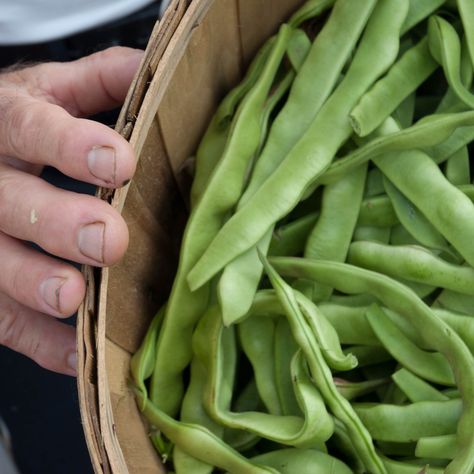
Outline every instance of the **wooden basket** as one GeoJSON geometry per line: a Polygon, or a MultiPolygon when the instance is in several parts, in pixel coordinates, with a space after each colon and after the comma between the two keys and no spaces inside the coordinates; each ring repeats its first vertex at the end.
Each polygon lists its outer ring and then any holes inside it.
{"type": "Polygon", "coordinates": [[[147,436],[147,427],[140,414],[128,385],[130,356],[137,350],[151,319],[168,295],[177,264],[181,236],[187,216],[187,197],[190,181],[186,159],[193,154],[214,110],[225,93],[238,82],[259,46],[302,4],[304,0],[174,0],[153,32],[140,69],[130,90],[116,129],[129,140],[139,158],[137,173],[130,185],[116,191],[100,190],[98,194],[122,212],[130,231],[130,247],[122,263],[108,269],[85,268],[88,292],[78,318],[78,385],[82,418],[87,444],[96,473],[144,474],[164,472],[163,468],[147,436]]]}

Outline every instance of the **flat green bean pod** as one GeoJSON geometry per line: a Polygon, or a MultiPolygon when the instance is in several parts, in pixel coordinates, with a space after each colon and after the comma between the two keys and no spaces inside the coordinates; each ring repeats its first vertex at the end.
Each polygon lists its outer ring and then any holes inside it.
{"type": "Polygon", "coordinates": [[[456,435],[441,435],[443,436],[424,437],[419,439],[416,446],[415,455],[418,457],[441,459],[451,459],[455,457],[457,449],[457,440],[456,435]]]}
{"type": "Polygon", "coordinates": [[[441,250],[450,253],[451,251],[445,239],[420,212],[413,203],[409,200],[384,176],[384,185],[395,212],[400,222],[413,237],[417,241],[426,247],[441,250]]]}
{"type": "Polygon", "coordinates": [[[428,29],[429,45],[431,53],[438,63],[442,65],[447,81],[458,98],[470,108],[474,108],[474,96],[463,84],[461,78],[461,42],[454,27],[448,22],[439,16],[431,16],[428,22],[428,29]]]}
{"type": "Polygon", "coordinates": [[[352,471],[341,461],[324,453],[314,450],[290,449],[275,450],[252,458],[253,462],[270,466],[278,469],[281,474],[352,474],[352,471]]]}
{"type": "Polygon", "coordinates": [[[191,191],[191,206],[194,207],[206,188],[208,182],[212,173],[224,150],[235,114],[238,106],[257,80],[261,73],[275,39],[276,38],[272,38],[263,45],[250,66],[248,71],[244,78],[224,99],[219,106],[208,127],[205,134],[202,139],[197,151],[196,158],[196,170],[191,191]]]}
{"type": "Polygon", "coordinates": [[[445,472],[444,468],[434,467],[430,465],[428,470],[421,468],[420,464],[416,464],[409,462],[403,462],[383,457],[383,461],[388,473],[389,474],[444,474],[445,472]]]}
{"type": "Polygon", "coordinates": [[[456,152],[447,160],[445,173],[447,178],[452,184],[457,185],[470,185],[471,181],[469,152],[467,146],[464,146],[456,152]]]}
{"type": "Polygon", "coordinates": [[[450,399],[448,397],[434,387],[415,375],[407,369],[403,368],[393,374],[392,377],[396,384],[403,392],[412,403],[424,401],[445,401],[450,399]]]}
{"type": "MultiPolygon", "coordinates": [[[[304,257],[312,259],[321,259],[345,262],[357,221],[361,205],[367,171],[367,166],[361,166],[360,168],[335,183],[326,186],[323,192],[320,216],[308,237],[304,253],[304,257]]],[[[316,302],[327,300],[332,292],[332,288],[312,282],[306,282],[303,292],[312,300],[316,302]]]]}
{"type": "Polygon", "coordinates": [[[366,318],[365,314],[367,310],[367,306],[346,306],[329,302],[324,302],[319,305],[320,310],[336,331],[342,344],[366,345],[371,346],[379,346],[380,342],[371,327],[366,318]]]}
{"type": "Polygon", "coordinates": [[[272,238],[268,252],[269,255],[278,256],[296,256],[303,253],[307,238],[315,223],[319,215],[318,211],[313,213],[310,213],[296,220],[276,228],[273,233],[272,238]]]}
{"type": "Polygon", "coordinates": [[[420,349],[407,338],[404,334],[385,314],[381,308],[376,305],[372,305],[367,311],[366,316],[372,328],[385,348],[392,356],[396,360],[405,367],[421,377],[439,384],[451,386],[455,385],[453,373],[451,368],[446,358],[441,354],[437,352],[428,352],[420,349]]]}
{"type": "Polygon", "coordinates": [[[390,227],[399,223],[399,221],[389,197],[385,195],[377,195],[379,196],[370,197],[363,200],[361,205],[357,223],[360,227],[361,226],[390,227]]]}
{"type": "Polygon", "coordinates": [[[163,432],[173,443],[191,456],[213,466],[219,467],[230,472],[244,472],[247,474],[278,474],[278,471],[272,468],[258,465],[253,463],[245,458],[227,445],[220,439],[207,429],[199,425],[188,423],[179,422],[170,417],[160,410],[147,399],[139,392],[135,392],[139,405],[143,407],[143,413],[146,418],[163,432]]]}
{"type": "Polygon", "coordinates": [[[363,137],[373,132],[401,104],[403,100],[409,96],[435,71],[438,66],[429,52],[428,42],[425,37],[417,45],[405,52],[402,56],[389,70],[386,75],[377,82],[362,98],[350,114],[351,124],[356,134],[363,137]]]}
{"type": "Polygon", "coordinates": [[[351,136],[351,128],[347,121],[347,115],[360,97],[392,63],[398,54],[400,29],[408,8],[408,2],[403,0],[387,0],[377,4],[367,26],[353,60],[342,82],[324,104],[306,132],[290,151],[280,165],[239,210],[226,223],[191,271],[187,277],[190,288],[194,290],[200,287],[235,258],[256,244],[278,220],[294,208],[307,189],[329,166],[339,148],[351,136]],[[366,67],[369,57],[371,67],[366,67]]]}
{"type": "Polygon", "coordinates": [[[459,452],[446,469],[446,474],[457,474],[461,472],[470,472],[474,466],[474,433],[472,429],[471,421],[474,417],[474,359],[468,348],[456,333],[432,312],[428,306],[416,297],[414,293],[404,286],[386,276],[345,264],[334,262],[310,261],[294,258],[274,257],[269,260],[279,272],[285,275],[300,278],[312,278],[325,284],[329,284],[338,290],[347,293],[370,293],[377,297],[382,303],[408,320],[416,330],[424,342],[445,355],[452,367],[462,398],[463,411],[457,426],[457,431],[459,443],[459,452]]]}
{"type": "Polygon", "coordinates": [[[390,379],[385,378],[368,380],[360,382],[353,382],[338,378],[334,378],[334,381],[339,392],[348,400],[352,400],[359,397],[373,392],[377,389],[388,384],[390,379]]]}
{"type": "Polygon", "coordinates": [[[469,266],[463,266],[449,263],[433,254],[421,246],[390,246],[375,242],[361,242],[352,242],[349,252],[348,262],[358,266],[366,268],[394,277],[442,288],[447,288],[460,293],[474,295],[474,269],[469,266]]]}
{"type": "Polygon", "coordinates": [[[353,405],[358,415],[375,440],[397,442],[411,442],[423,437],[456,433],[457,424],[462,411],[462,402],[458,399],[454,400],[419,402],[402,406],[379,404],[365,404],[354,403],[353,405]]]}
{"type": "Polygon", "coordinates": [[[282,410],[278,396],[278,392],[276,386],[275,374],[273,360],[273,350],[276,326],[276,321],[271,318],[248,317],[238,325],[238,330],[239,338],[242,348],[252,365],[259,394],[269,413],[276,415],[282,414],[282,410]]]}
{"type": "Polygon", "coordinates": [[[387,244],[389,243],[391,234],[391,227],[382,227],[370,225],[360,225],[355,228],[353,237],[353,241],[372,241],[387,244]]]}
{"type": "Polygon", "coordinates": [[[388,160],[398,161],[399,153],[394,154],[388,152],[410,150],[430,147],[446,141],[459,127],[466,127],[474,125],[474,111],[449,114],[437,114],[416,123],[411,127],[400,131],[395,121],[389,118],[382,125],[388,132],[383,136],[372,140],[348,155],[335,161],[329,168],[318,180],[322,185],[333,182],[342,176],[368,161],[383,155],[385,159],[389,155],[388,160]]]}
{"type": "Polygon", "coordinates": [[[446,0],[411,0],[410,3],[408,13],[406,19],[402,28],[402,34],[404,34],[410,30],[416,25],[428,17],[444,4],[446,3],[446,0]]]}
{"type": "Polygon", "coordinates": [[[306,21],[319,15],[334,5],[335,0],[309,0],[304,3],[304,5],[293,14],[288,23],[296,28],[306,21]]]}
{"type": "Polygon", "coordinates": [[[474,23],[474,7],[472,3],[468,0],[457,0],[457,5],[459,10],[465,33],[467,40],[468,49],[470,54],[471,63],[474,68],[474,34],[472,30],[472,26],[474,23]]]}
{"type": "Polygon", "coordinates": [[[276,387],[283,415],[300,415],[301,411],[298,405],[291,380],[290,371],[291,360],[297,351],[298,347],[292,335],[287,321],[283,316],[277,319],[275,335],[274,350],[273,358],[274,364],[276,387]]]}

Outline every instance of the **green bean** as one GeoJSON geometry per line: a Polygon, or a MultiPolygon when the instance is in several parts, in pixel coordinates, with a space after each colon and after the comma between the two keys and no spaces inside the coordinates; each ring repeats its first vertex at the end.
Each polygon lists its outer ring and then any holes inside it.
{"type": "Polygon", "coordinates": [[[456,435],[448,434],[450,435],[446,435],[420,438],[417,443],[415,453],[416,457],[427,457],[437,459],[451,459],[456,456],[457,446],[457,439],[456,435]]]}
{"type": "Polygon", "coordinates": [[[274,320],[268,318],[250,317],[240,323],[238,327],[239,338],[243,350],[252,365],[259,394],[269,413],[277,415],[282,413],[276,386],[275,374],[273,364],[273,349],[275,336],[276,324],[274,320]]]}
{"type": "Polygon", "coordinates": [[[474,417],[474,360],[472,354],[457,334],[452,330],[440,319],[435,316],[428,306],[421,301],[406,287],[385,276],[345,264],[335,262],[305,261],[295,258],[274,257],[269,260],[279,272],[285,275],[300,278],[314,279],[322,283],[331,285],[338,290],[347,293],[370,293],[379,298],[382,304],[399,313],[411,323],[426,344],[445,355],[452,367],[462,398],[463,412],[458,424],[457,432],[460,447],[458,454],[446,469],[446,474],[456,474],[460,472],[470,472],[474,464],[474,434],[472,430],[471,421],[474,417]]]}
{"type": "Polygon", "coordinates": [[[278,474],[278,472],[272,468],[253,464],[227,445],[220,439],[207,429],[199,425],[188,423],[179,422],[170,417],[164,412],[154,405],[139,392],[137,390],[136,395],[138,399],[139,405],[143,407],[143,415],[163,432],[173,443],[191,456],[208,464],[219,467],[231,472],[243,472],[250,474],[262,474],[267,473],[278,474]]]}
{"type": "Polygon", "coordinates": [[[471,182],[470,171],[469,154],[466,146],[461,148],[448,159],[446,163],[446,171],[445,171],[447,179],[454,185],[470,185],[471,182]]]}
{"type": "Polygon", "coordinates": [[[353,242],[350,247],[348,258],[349,263],[376,271],[390,276],[437,287],[446,288],[462,293],[474,295],[474,271],[471,267],[452,264],[447,262],[436,256],[421,246],[390,246],[375,242],[353,242]]]}
{"type": "Polygon", "coordinates": [[[456,312],[468,315],[472,315],[474,306],[474,297],[471,295],[462,294],[451,290],[443,290],[436,300],[440,305],[443,308],[456,312]]]}
{"type": "Polygon", "coordinates": [[[319,304],[319,308],[329,322],[335,329],[342,344],[349,344],[377,346],[381,344],[372,329],[365,316],[367,310],[367,306],[349,307],[328,302],[319,304]]]}
{"type": "MultiPolygon", "coordinates": [[[[233,409],[235,412],[246,411],[254,411],[258,409],[262,402],[261,402],[254,377],[242,390],[238,395],[233,405],[233,409]]],[[[246,451],[259,442],[261,438],[254,434],[241,430],[229,429],[225,429],[223,440],[234,449],[240,452],[246,451]]]]}
{"type": "Polygon", "coordinates": [[[404,393],[412,403],[424,401],[444,401],[450,399],[448,397],[438,390],[403,367],[393,374],[392,377],[396,384],[404,393]]]}
{"type": "Polygon", "coordinates": [[[413,125],[414,119],[416,98],[414,93],[412,93],[402,101],[392,114],[393,118],[399,123],[402,129],[407,128],[413,125]]]}
{"type": "Polygon", "coordinates": [[[431,55],[428,46],[428,42],[425,37],[416,45],[404,53],[398,61],[394,63],[385,76],[375,83],[372,87],[362,98],[350,114],[351,125],[356,133],[362,137],[370,134],[401,104],[403,100],[409,96],[435,71],[438,66],[431,55]]]}
{"type": "Polygon", "coordinates": [[[328,302],[328,303],[332,303],[338,305],[342,305],[348,307],[354,307],[367,306],[378,300],[368,293],[363,294],[353,295],[343,295],[333,294],[328,302]]]}
{"type": "Polygon", "coordinates": [[[436,11],[441,6],[446,3],[446,0],[411,0],[410,3],[408,13],[404,24],[402,30],[402,34],[404,34],[410,30],[416,25],[436,11]]]}
{"type": "Polygon", "coordinates": [[[453,372],[448,362],[444,356],[438,352],[430,352],[424,351],[419,348],[390,320],[380,307],[373,305],[367,311],[366,316],[373,330],[386,350],[402,365],[421,377],[439,384],[451,386],[455,386],[453,372]]]}
{"type": "Polygon", "coordinates": [[[435,59],[443,68],[447,81],[454,92],[461,101],[471,108],[474,108],[474,96],[463,84],[461,78],[461,42],[454,27],[444,19],[438,16],[431,16],[428,22],[428,32],[430,52],[435,59]]]}
{"type": "MultiPolygon", "coordinates": [[[[190,380],[181,405],[180,420],[182,422],[195,424],[206,428],[219,438],[223,438],[224,429],[212,420],[205,411],[202,402],[202,394],[204,386],[206,371],[198,359],[194,357],[191,363],[190,374],[190,380]]],[[[175,446],[173,453],[173,462],[176,474],[185,474],[191,471],[197,474],[211,474],[213,471],[213,466],[194,458],[184,451],[179,446],[175,446]]]]}
{"type": "Polygon", "coordinates": [[[261,255],[265,270],[271,282],[282,305],[285,309],[293,335],[306,359],[313,381],[318,387],[326,403],[337,418],[342,421],[355,448],[369,471],[375,473],[382,473],[386,472],[374,448],[372,440],[364,426],[360,421],[349,402],[338,392],[330,371],[323,356],[318,342],[314,336],[302,313],[294,290],[284,282],[265,258],[261,255]]]}
{"type": "MultiPolygon", "coordinates": [[[[345,261],[359,213],[365,182],[367,170],[367,166],[362,166],[352,174],[346,176],[339,181],[325,187],[323,194],[320,215],[308,238],[304,254],[305,258],[341,261],[345,261]]],[[[327,300],[332,292],[332,288],[319,285],[313,282],[308,282],[303,292],[316,302],[327,300]]]]}
{"type": "Polygon", "coordinates": [[[290,328],[286,319],[282,317],[277,319],[275,334],[275,338],[273,358],[275,370],[275,379],[277,392],[282,410],[283,415],[301,415],[301,411],[298,405],[293,388],[290,373],[291,360],[297,351],[298,347],[291,333],[290,328]]]}
{"type": "Polygon", "coordinates": [[[291,222],[276,228],[273,234],[268,253],[274,256],[295,256],[303,253],[308,235],[318,218],[319,213],[315,212],[303,216],[291,222]]]}
{"type": "Polygon", "coordinates": [[[385,194],[385,190],[383,184],[383,176],[381,172],[377,168],[373,168],[368,171],[366,183],[366,189],[364,195],[364,199],[372,198],[381,194],[385,194]]]}
{"type": "Polygon", "coordinates": [[[327,9],[331,8],[335,2],[335,0],[308,0],[303,6],[298,9],[289,20],[289,24],[295,27],[299,26],[306,21],[319,15],[327,9]]]}
{"type": "Polygon", "coordinates": [[[326,362],[331,369],[341,371],[354,369],[357,365],[357,359],[350,354],[344,354],[341,348],[339,338],[336,331],[323,314],[313,302],[300,293],[295,292],[295,297],[298,303],[301,313],[304,317],[310,330],[313,332],[315,338],[319,345],[322,354],[326,362]]]}
{"type": "MultiPolygon", "coordinates": [[[[418,122],[401,132],[393,119],[387,119],[382,126],[386,131],[385,136],[372,140],[348,155],[335,161],[318,180],[322,184],[327,184],[338,180],[342,176],[368,161],[383,156],[385,161],[395,161],[398,165],[400,153],[392,153],[403,151],[430,147],[443,142],[449,138],[457,128],[472,126],[474,122],[474,111],[450,114],[439,114],[431,116],[423,121],[418,122]]],[[[410,153],[419,155],[423,152],[410,151],[410,153]]]]}
{"type": "Polygon", "coordinates": [[[467,41],[468,48],[470,55],[471,63],[474,67],[474,35],[472,31],[472,26],[474,23],[474,9],[472,3],[468,0],[457,0],[457,5],[459,10],[467,41]]]}
{"type": "Polygon", "coordinates": [[[182,372],[191,360],[191,340],[193,327],[208,303],[210,286],[206,285],[198,291],[191,292],[185,278],[189,270],[227,217],[229,212],[235,205],[240,196],[248,163],[259,144],[260,112],[263,107],[275,75],[283,57],[291,31],[288,27],[282,26],[261,75],[240,106],[234,125],[223,156],[215,169],[207,186],[207,190],[190,216],[183,239],[178,270],[168,304],[157,346],[157,359],[151,383],[150,395],[153,402],[169,415],[177,412],[183,391],[182,372]]]}
{"type": "Polygon", "coordinates": [[[289,59],[292,66],[295,71],[299,71],[304,63],[311,48],[311,41],[305,31],[300,29],[295,29],[289,41],[287,54],[289,59]]]}
{"type": "MultiPolygon", "coordinates": [[[[453,312],[438,308],[433,308],[433,312],[455,330],[464,341],[473,354],[474,352],[474,319],[471,317],[466,317],[461,314],[457,314],[453,312]]],[[[471,306],[471,311],[474,312],[474,307],[471,306]]]]}
{"type": "Polygon", "coordinates": [[[355,228],[353,239],[355,241],[372,241],[376,242],[387,243],[390,241],[391,229],[390,227],[364,226],[359,226],[355,228]]]}
{"type": "Polygon", "coordinates": [[[446,241],[443,237],[409,200],[394,186],[388,178],[384,177],[384,182],[385,188],[399,221],[412,236],[416,240],[426,247],[441,250],[450,253],[450,249],[446,241]]]}
{"type": "MultiPolygon", "coordinates": [[[[428,219],[431,223],[471,265],[474,261],[474,250],[471,244],[471,234],[474,234],[474,205],[460,190],[450,184],[436,165],[425,153],[414,150],[409,152],[399,153],[390,153],[376,158],[374,162],[390,180],[428,219]],[[424,184],[430,182],[429,188],[425,189],[424,184]],[[410,168],[409,174],[405,171],[410,168]]],[[[397,127],[392,121],[390,126],[397,127]]]]}
{"type": "Polygon", "coordinates": [[[252,458],[252,462],[268,465],[275,468],[282,474],[351,474],[352,472],[343,462],[327,454],[313,450],[290,449],[283,449],[276,451],[272,451],[252,458]]]}
{"type": "Polygon", "coordinates": [[[362,403],[354,403],[353,405],[360,418],[375,440],[398,442],[412,442],[422,437],[443,435],[455,433],[462,410],[462,402],[458,400],[419,402],[403,406],[362,403]]]}
{"type": "Polygon", "coordinates": [[[397,461],[387,458],[383,457],[383,461],[388,473],[389,474],[444,474],[445,472],[444,468],[440,468],[434,467],[430,465],[429,470],[427,471],[423,469],[420,470],[420,466],[409,462],[405,462],[397,461]]]}
{"type": "Polygon", "coordinates": [[[399,223],[399,221],[389,197],[385,195],[378,195],[380,196],[370,197],[363,200],[361,205],[357,225],[362,226],[390,227],[399,223]]]}
{"type": "Polygon", "coordinates": [[[274,38],[266,42],[256,56],[243,80],[226,96],[217,109],[199,146],[196,156],[196,170],[191,191],[191,206],[194,208],[207,186],[211,175],[217,164],[224,150],[231,129],[231,125],[239,104],[255,83],[262,72],[264,66],[274,42],[274,38]]]}
{"type": "Polygon", "coordinates": [[[431,147],[425,147],[424,151],[432,158],[435,163],[440,164],[449,159],[462,148],[474,140],[474,127],[461,127],[454,131],[448,139],[438,145],[431,147]]]}
{"type": "MultiPolygon", "coordinates": [[[[351,51],[355,46],[359,36],[376,1],[370,0],[361,7],[348,0],[338,0],[329,18],[318,35],[292,86],[288,100],[274,121],[267,141],[257,161],[247,188],[240,200],[237,211],[243,207],[278,166],[292,147],[304,133],[324,102],[331,92],[351,51]]],[[[261,236],[257,245],[250,245],[240,256],[236,254],[226,263],[218,289],[223,307],[223,317],[227,325],[239,319],[249,308],[262,274],[262,267],[257,256],[257,248],[266,254],[272,233],[270,223],[261,236]]],[[[302,14],[317,9],[320,1],[303,7],[302,14]]]]}
{"type": "Polygon", "coordinates": [[[158,334],[161,326],[165,310],[165,306],[163,306],[154,317],[141,344],[139,348],[132,357],[130,363],[130,370],[135,387],[142,393],[144,397],[148,397],[148,391],[145,384],[145,380],[149,378],[152,374],[154,369],[156,354],[156,342],[158,338],[158,334]]]}
{"type": "Polygon", "coordinates": [[[376,379],[359,382],[353,382],[349,381],[339,378],[334,378],[334,381],[339,392],[342,395],[348,400],[352,400],[361,396],[371,393],[377,389],[388,384],[390,379],[384,378],[376,379]]]}
{"type": "MultiPolygon", "coordinates": [[[[368,24],[348,71],[340,85],[324,104],[306,132],[291,150],[281,164],[246,203],[227,222],[188,275],[188,283],[192,290],[199,288],[228,263],[258,242],[275,222],[294,208],[307,189],[329,165],[338,149],[349,137],[351,132],[347,119],[347,114],[367,88],[390,66],[398,52],[400,28],[406,14],[408,3],[402,0],[387,0],[377,4],[368,24]],[[372,67],[366,67],[369,60],[372,67]]],[[[371,2],[366,1],[364,7],[371,2]]]]}
{"type": "Polygon", "coordinates": [[[199,323],[194,336],[199,342],[199,347],[196,353],[208,369],[208,373],[204,395],[204,403],[207,410],[214,419],[225,426],[236,429],[243,429],[279,443],[300,447],[312,447],[317,446],[331,436],[333,427],[331,419],[325,410],[324,404],[318,391],[311,383],[303,368],[300,360],[292,364],[292,379],[297,399],[301,407],[304,417],[292,416],[277,416],[270,414],[258,412],[248,412],[232,413],[225,405],[223,398],[227,392],[231,392],[232,386],[226,380],[226,374],[225,367],[230,348],[225,343],[224,338],[226,331],[222,324],[222,320],[219,309],[213,306],[204,316],[199,323]]]}

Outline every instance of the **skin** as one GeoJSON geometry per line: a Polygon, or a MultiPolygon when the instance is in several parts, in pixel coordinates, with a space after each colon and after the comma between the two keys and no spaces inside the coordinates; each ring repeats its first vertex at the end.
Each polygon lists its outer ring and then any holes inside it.
{"type": "Polygon", "coordinates": [[[96,113],[116,107],[122,103],[142,56],[142,51],[125,48],[112,48],[70,63],[48,63],[0,73],[0,260],[2,264],[0,275],[0,343],[31,358],[43,367],[63,374],[76,375],[75,330],[53,318],[65,318],[74,313],[84,297],[85,285],[81,274],[77,269],[53,257],[60,257],[78,263],[100,266],[112,265],[121,258],[129,244],[127,227],[120,215],[106,203],[95,198],[58,189],[38,177],[45,165],[53,166],[72,178],[110,188],[120,187],[133,176],[135,168],[135,158],[131,146],[110,127],[83,118],[96,113]],[[34,242],[53,256],[46,256],[25,245],[24,241],[34,242]],[[96,159],[89,170],[88,155],[93,149],[96,159]]]}

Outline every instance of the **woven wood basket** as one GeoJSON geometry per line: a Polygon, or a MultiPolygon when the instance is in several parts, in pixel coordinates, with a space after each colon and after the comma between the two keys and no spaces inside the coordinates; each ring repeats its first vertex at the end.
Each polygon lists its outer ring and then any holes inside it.
{"type": "Polygon", "coordinates": [[[174,0],[153,32],[140,69],[130,90],[116,129],[129,140],[139,158],[136,176],[128,186],[116,191],[100,190],[98,194],[122,212],[130,231],[130,247],[122,263],[108,269],[85,268],[88,292],[78,318],[78,384],[83,426],[95,473],[146,474],[165,472],[148,439],[146,423],[142,420],[128,385],[130,356],[136,351],[155,312],[167,298],[177,264],[181,236],[187,216],[187,196],[190,184],[190,176],[187,158],[192,156],[212,114],[225,93],[239,81],[249,61],[263,41],[276,31],[278,25],[302,4],[304,0],[174,0]]]}

